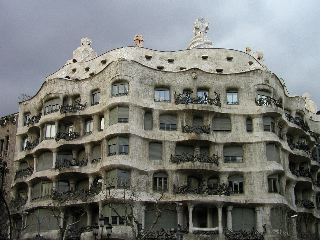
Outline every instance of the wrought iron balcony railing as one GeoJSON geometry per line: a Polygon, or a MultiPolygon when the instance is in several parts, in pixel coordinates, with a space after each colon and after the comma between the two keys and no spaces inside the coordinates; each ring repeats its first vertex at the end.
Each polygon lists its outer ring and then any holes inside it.
{"type": "Polygon", "coordinates": [[[5,116],[0,118],[0,126],[3,127],[10,123],[12,124],[16,124],[17,118],[18,117],[14,114],[10,114],[12,115],[5,116]]]}
{"type": "Polygon", "coordinates": [[[39,122],[41,118],[42,114],[43,113],[38,113],[40,114],[31,117],[27,117],[29,118],[27,119],[25,124],[28,126],[33,125],[39,122]]]}
{"type": "Polygon", "coordinates": [[[295,118],[288,113],[285,113],[285,115],[288,121],[295,124],[305,131],[308,132],[310,131],[310,129],[307,123],[303,121],[304,120],[299,117],[295,117],[295,118]]]}
{"type": "Polygon", "coordinates": [[[30,167],[27,168],[18,170],[17,170],[15,174],[15,180],[21,178],[27,177],[32,175],[34,169],[30,167]]]}
{"type": "Polygon", "coordinates": [[[260,97],[255,99],[256,105],[261,106],[271,106],[271,107],[275,106],[281,108],[282,108],[282,100],[280,99],[277,100],[271,97],[267,96],[262,96],[264,97],[260,97]]]}
{"type": "Polygon", "coordinates": [[[27,141],[25,146],[24,150],[31,150],[36,147],[39,143],[39,139],[37,139],[35,140],[31,142],[32,141],[27,141]]]}
{"type": "Polygon", "coordinates": [[[308,145],[309,144],[307,144],[303,142],[291,143],[293,142],[288,141],[288,143],[289,147],[293,150],[295,149],[304,151],[307,155],[311,155],[311,151],[308,145]]]}
{"type": "Polygon", "coordinates": [[[197,126],[193,126],[185,125],[186,126],[182,126],[182,132],[187,133],[192,133],[201,134],[203,133],[210,134],[210,125],[197,126]]]}
{"type": "Polygon", "coordinates": [[[264,233],[261,233],[254,229],[253,229],[250,231],[241,230],[237,231],[234,231],[226,229],[225,228],[224,233],[226,240],[260,240],[264,240],[264,233]]]}
{"type": "Polygon", "coordinates": [[[176,194],[198,194],[217,195],[224,195],[228,196],[231,194],[231,190],[229,186],[227,184],[223,183],[221,184],[217,184],[216,186],[212,187],[205,186],[201,185],[198,187],[193,187],[188,185],[184,185],[180,186],[173,185],[173,192],[176,194]]]}
{"type": "Polygon", "coordinates": [[[301,200],[297,200],[296,202],[296,206],[298,207],[302,207],[308,209],[314,209],[315,207],[314,203],[311,200],[305,199],[301,200]]]}
{"type": "Polygon", "coordinates": [[[206,154],[199,154],[197,155],[185,153],[184,154],[178,155],[171,155],[171,162],[174,163],[178,164],[188,162],[195,162],[208,163],[212,163],[218,166],[219,164],[219,158],[218,156],[214,154],[211,156],[210,156],[206,154]]]}
{"type": "Polygon", "coordinates": [[[75,113],[79,111],[83,111],[86,107],[87,105],[87,103],[82,104],[79,102],[74,103],[76,104],[66,105],[62,105],[60,108],[60,113],[75,113]]]}
{"type": "Polygon", "coordinates": [[[73,159],[72,160],[68,159],[59,159],[56,161],[55,168],[61,170],[67,168],[78,166],[80,167],[85,166],[87,165],[88,161],[87,159],[83,160],[79,160],[73,159]]]}
{"type": "Polygon", "coordinates": [[[192,92],[188,92],[181,94],[182,93],[178,94],[176,93],[174,94],[175,104],[198,104],[205,104],[214,105],[220,107],[221,107],[221,103],[220,96],[221,95],[216,92],[214,92],[215,96],[214,98],[210,98],[207,96],[206,95],[202,97],[196,97],[194,98],[191,96],[192,92]]]}
{"type": "Polygon", "coordinates": [[[79,136],[80,138],[80,134],[77,132],[58,132],[56,135],[55,140],[58,141],[61,139],[63,139],[67,141],[70,141],[78,138],[79,136]]]}
{"type": "Polygon", "coordinates": [[[294,169],[296,170],[291,170],[292,174],[298,177],[312,178],[310,177],[312,177],[311,173],[309,169],[294,169]]]}

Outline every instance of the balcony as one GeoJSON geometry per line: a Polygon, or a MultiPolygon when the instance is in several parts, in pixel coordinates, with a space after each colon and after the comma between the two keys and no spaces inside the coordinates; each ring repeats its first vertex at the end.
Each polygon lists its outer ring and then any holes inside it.
{"type": "Polygon", "coordinates": [[[186,126],[182,126],[182,132],[187,133],[192,133],[201,134],[203,133],[210,134],[210,125],[197,126],[193,126],[185,125],[186,126]]]}
{"type": "Polygon", "coordinates": [[[19,197],[12,199],[10,203],[10,209],[13,211],[19,211],[21,208],[22,207],[26,204],[27,200],[27,199],[22,197],[19,197]]]}
{"type": "Polygon", "coordinates": [[[308,169],[298,169],[294,170],[291,170],[292,174],[298,177],[303,177],[312,179],[311,178],[312,176],[310,170],[308,169]]]}
{"type": "Polygon", "coordinates": [[[87,103],[82,104],[79,102],[74,103],[76,104],[66,105],[62,105],[60,108],[60,112],[61,114],[70,113],[75,113],[79,111],[83,111],[86,108],[87,104],[87,103]]]}
{"type": "Polygon", "coordinates": [[[25,125],[29,126],[28,127],[37,123],[40,121],[42,114],[43,113],[38,113],[40,114],[30,117],[29,116],[25,123],[25,125]]]}
{"type": "Polygon", "coordinates": [[[33,142],[29,141],[26,142],[26,146],[25,144],[24,150],[31,150],[36,147],[39,143],[39,139],[34,140],[33,142]]]}
{"type": "Polygon", "coordinates": [[[15,180],[21,178],[27,177],[32,175],[34,169],[30,167],[27,168],[19,170],[16,171],[15,176],[15,180]]]}
{"type": "Polygon", "coordinates": [[[296,206],[302,208],[302,207],[308,209],[314,209],[315,207],[314,203],[311,200],[305,199],[301,200],[297,200],[296,202],[296,206]]]}
{"type": "Polygon", "coordinates": [[[205,104],[214,105],[220,107],[221,107],[221,105],[220,94],[214,92],[215,96],[215,98],[209,98],[209,97],[205,95],[204,97],[196,97],[194,98],[191,96],[192,92],[185,92],[187,93],[179,94],[175,93],[174,95],[175,103],[176,105],[181,104],[186,104],[184,105],[191,104],[205,104]]]}
{"type": "Polygon", "coordinates": [[[308,145],[309,144],[307,144],[303,142],[299,142],[295,143],[288,141],[288,143],[289,147],[293,150],[295,149],[304,151],[307,155],[311,155],[311,151],[308,145]]]}
{"type": "Polygon", "coordinates": [[[277,100],[271,97],[267,96],[262,96],[264,97],[260,97],[255,99],[256,105],[261,106],[268,106],[272,107],[276,106],[277,107],[282,108],[282,100],[280,99],[277,100]]]}
{"type": "Polygon", "coordinates": [[[174,163],[179,164],[189,162],[193,162],[208,163],[212,163],[218,166],[219,164],[219,158],[218,156],[214,154],[211,156],[204,154],[199,154],[195,155],[186,153],[185,154],[177,155],[171,155],[171,162],[174,163]]]}
{"type": "Polygon", "coordinates": [[[306,132],[309,132],[310,130],[310,129],[307,123],[302,120],[301,118],[297,117],[295,118],[288,113],[285,113],[285,115],[288,121],[292,123],[293,123],[298,126],[306,132]]]}
{"type": "Polygon", "coordinates": [[[229,186],[227,184],[221,183],[223,184],[217,184],[217,185],[213,187],[203,186],[200,185],[199,187],[192,187],[188,185],[184,185],[180,186],[173,185],[173,192],[176,194],[198,194],[217,195],[224,195],[228,196],[231,194],[231,190],[229,186]]]}
{"type": "Polygon", "coordinates": [[[55,168],[59,170],[60,170],[73,167],[82,167],[87,165],[88,161],[87,159],[85,160],[81,160],[71,159],[73,160],[67,159],[60,159],[56,161],[55,168]]]}
{"type": "Polygon", "coordinates": [[[6,125],[11,123],[12,124],[16,124],[17,118],[15,114],[10,114],[12,115],[5,116],[0,118],[0,125],[1,127],[5,127],[6,125]]]}
{"type": "Polygon", "coordinates": [[[71,141],[78,138],[79,136],[80,138],[80,134],[77,132],[73,132],[69,131],[71,132],[58,132],[56,135],[55,140],[58,141],[62,139],[66,140],[67,141],[71,141]]]}

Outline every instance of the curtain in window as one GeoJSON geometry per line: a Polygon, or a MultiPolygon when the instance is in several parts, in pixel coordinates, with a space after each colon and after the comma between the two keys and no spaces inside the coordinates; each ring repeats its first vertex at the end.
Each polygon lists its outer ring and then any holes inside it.
{"type": "Polygon", "coordinates": [[[213,130],[216,131],[231,131],[231,119],[228,117],[217,117],[213,119],[213,130]]]}

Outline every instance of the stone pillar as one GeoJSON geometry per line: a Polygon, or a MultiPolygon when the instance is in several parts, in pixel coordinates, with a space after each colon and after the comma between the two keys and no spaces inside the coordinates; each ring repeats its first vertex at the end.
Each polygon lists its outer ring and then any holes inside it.
{"type": "Polygon", "coordinates": [[[145,210],[146,208],[144,204],[142,207],[141,205],[141,225],[142,229],[145,229],[145,210]]]}
{"type": "Polygon", "coordinates": [[[107,155],[107,141],[105,137],[102,141],[101,146],[101,163],[106,159],[107,155]]]}
{"type": "Polygon", "coordinates": [[[297,239],[297,228],[296,223],[297,217],[292,218],[291,216],[292,226],[292,239],[295,240],[297,239]]]}
{"type": "Polygon", "coordinates": [[[32,186],[31,182],[27,182],[28,188],[28,203],[32,202],[31,201],[32,186]]]}
{"type": "Polygon", "coordinates": [[[63,209],[61,209],[60,214],[60,222],[59,223],[61,228],[65,227],[64,226],[63,227],[64,223],[65,214],[63,209]]]}
{"type": "Polygon", "coordinates": [[[222,236],[223,232],[222,219],[222,205],[218,205],[217,208],[218,206],[218,224],[219,236],[222,236]]]}
{"type": "Polygon", "coordinates": [[[58,150],[54,149],[52,151],[52,160],[53,160],[52,164],[52,168],[55,169],[57,158],[57,151],[58,150]]]}
{"type": "Polygon", "coordinates": [[[227,209],[227,228],[228,230],[232,230],[232,212],[233,206],[228,206],[227,209]]]}
{"type": "Polygon", "coordinates": [[[181,227],[184,226],[183,217],[183,207],[181,203],[178,203],[176,207],[177,215],[177,224],[181,226],[181,227]]]}
{"type": "Polygon", "coordinates": [[[212,214],[212,209],[211,207],[207,207],[207,228],[211,228],[213,227],[212,214]]]}
{"type": "Polygon", "coordinates": [[[193,204],[188,204],[189,220],[189,233],[192,233],[193,231],[193,208],[194,208],[193,204]]]}
{"type": "Polygon", "coordinates": [[[38,157],[34,156],[33,169],[33,173],[36,173],[37,169],[36,171],[37,167],[38,157]]]}
{"type": "Polygon", "coordinates": [[[153,129],[155,130],[159,130],[160,126],[159,117],[159,110],[155,110],[154,108],[152,115],[153,115],[153,129]]]}
{"type": "Polygon", "coordinates": [[[103,192],[106,188],[107,184],[107,175],[105,170],[102,170],[101,177],[102,175],[102,190],[103,192]]]}
{"type": "Polygon", "coordinates": [[[59,131],[59,122],[57,121],[55,121],[55,130],[56,130],[55,134],[57,134],[59,131]]]}
{"type": "Polygon", "coordinates": [[[319,239],[320,237],[320,221],[319,221],[315,224],[317,224],[317,233],[319,239]]]}
{"type": "Polygon", "coordinates": [[[85,143],[85,153],[87,157],[88,161],[88,165],[91,165],[92,155],[92,145],[91,143],[87,143],[86,145],[85,143]]]}
{"type": "Polygon", "coordinates": [[[90,189],[93,183],[94,179],[94,175],[90,174],[89,177],[89,189],[90,189]]]}
{"type": "Polygon", "coordinates": [[[256,228],[258,232],[263,232],[262,223],[261,209],[258,207],[255,208],[256,214],[256,228]]]}
{"type": "Polygon", "coordinates": [[[90,207],[89,205],[86,209],[87,217],[87,226],[91,226],[92,224],[92,212],[90,207]]]}
{"type": "Polygon", "coordinates": [[[258,116],[260,117],[253,117],[252,119],[253,131],[256,132],[262,132],[264,131],[263,126],[263,120],[262,116],[258,116]]]}
{"type": "Polygon", "coordinates": [[[100,116],[97,114],[96,113],[93,117],[93,132],[98,132],[100,129],[100,116]]]}

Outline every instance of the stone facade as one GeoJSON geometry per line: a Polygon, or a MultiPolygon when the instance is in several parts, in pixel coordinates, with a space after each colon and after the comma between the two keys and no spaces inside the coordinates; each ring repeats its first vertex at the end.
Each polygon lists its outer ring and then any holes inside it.
{"type": "Polygon", "coordinates": [[[320,233],[319,193],[320,189],[320,150],[319,146],[320,116],[306,109],[306,98],[289,95],[282,81],[264,66],[262,54],[233,50],[213,48],[206,35],[208,24],[200,18],[195,25],[195,36],[187,50],[172,52],[156,51],[142,47],[143,39],[141,35],[137,38],[138,46],[115,49],[97,57],[91,47],[91,40],[85,39],[65,66],[47,78],[35,96],[24,102],[20,103],[15,158],[16,177],[12,189],[12,194],[17,204],[13,215],[22,222],[21,238],[30,238],[38,234],[56,240],[62,230],[68,229],[69,235],[76,234],[86,239],[93,238],[92,225],[96,225],[101,215],[113,227],[111,237],[119,239],[133,239],[135,235],[154,234],[163,227],[167,230],[180,228],[184,239],[232,239],[233,234],[246,236],[253,235],[258,239],[277,239],[318,238],[320,233]]]}

